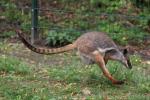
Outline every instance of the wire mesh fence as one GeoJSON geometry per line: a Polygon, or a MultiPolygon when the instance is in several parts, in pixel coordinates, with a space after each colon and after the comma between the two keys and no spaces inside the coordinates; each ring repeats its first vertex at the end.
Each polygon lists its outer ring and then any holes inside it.
{"type": "MultiPolygon", "coordinates": [[[[87,31],[105,31],[109,33],[120,33],[122,32],[118,30],[134,30],[135,34],[137,29],[141,31],[141,32],[148,33],[149,31],[149,26],[148,21],[150,20],[150,16],[149,14],[139,13],[140,11],[143,12],[145,7],[150,8],[149,3],[150,5],[150,2],[148,1],[143,2],[139,0],[128,0],[127,1],[119,0],[118,4],[123,5],[125,6],[119,8],[115,11],[116,7],[119,5],[115,4],[114,3],[114,8],[112,5],[111,9],[107,9],[109,5],[105,7],[101,7],[100,4],[103,4],[104,0],[102,3],[97,2],[99,3],[93,5],[91,2],[77,1],[61,1],[53,0],[55,1],[48,0],[50,1],[43,1],[39,0],[38,7],[32,8],[31,5],[31,1],[26,1],[25,5],[22,1],[20,1],[16,4],[12,4],[8,5],[3,2],[0,4],[2,9],[6,9],[3,11],[7,12],[8,9],[13,15],[13,14],[16,9],[20,12],[19,16],[21,17],[19,18],[15,17],[10,20],[12,20],[11,24],[12,23],[16,21],[21,21],[21,23],[20,27],[29,32],[31,31],[32,27],[33,27],[31,23],[31,13],[33,9],[38,10],[39,14],[38,19],[39,17],[38,26],[34,26],[34,27],[38,29],[38,32],[44,36],[43,34],[49,34],[52,30],[62,32],[66,32],[71,35],[78,34],[76,38],[81,34],[87,31]],[[132,7],[129,5],[131,1],[133,2],[132,7]],[[135,7],[137,6],[137,8],[133,9],[133,5],[137,5],[135,7]],[[129,8],[129,11],[126,11],[128,6],[132,8],[129,8]],[[141,5],[140,8],[138,5],[141,5]],[[134,10],[136,11],[131,11],[134,10]]],[[[53,37],[53,35],[50,36],[53,37]]],[[[149,12],[148,10],[147,13],[149,12]]]]}

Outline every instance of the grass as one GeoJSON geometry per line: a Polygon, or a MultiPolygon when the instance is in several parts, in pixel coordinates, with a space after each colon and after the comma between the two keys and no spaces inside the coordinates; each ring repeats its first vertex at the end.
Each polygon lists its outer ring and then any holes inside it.
{"type": "MultiPolygon", "coordinates": [[[[61,64],[54,64],[49,66],[48,64],[39,64],[39,66],[30,63],[24,59],[13,56],[4,55],[0,57],[0,99],[7,100],[66,100],[75,99],[79,100],[83,99],[90,100],[101,100],[105,99],[112,100],[149,100],[150,96],[150,91],[149,65],[142,63],[141,59],[137,56],[131,56],[133,67],[132,71],[127,69],[117,62],[109,62],[107,66],[108,68],[115,78],[122,80],[124,79],[126,80],[125,84],[120,86],[112,85],[111,82],[106,79],[97,65],[87,66],[83,65],[76,55],[72,54],[62,54],[58,56],[61,58],[57,58],[57,55],[46,56],[49,61],[56,58],[61,60],[64,62],[61,64]]],[[[9,49],[9,53],[12,50],[17,49],[16,46],[11,46],[9,49]]],[[[10,47],[6,45],[2,47],[10,47]]]]}
{"type": "Polygon", "coordinates": [[[11,57],[8,57],[4,55],[3,54],[0,58],[0,70],[3,74],[4,71],[4,73],[8,73],[23,74],[27,74],[31,71],[29,67],[28,69],[28,66],[22,62],[19,61],[19,59],[15,59],[11,57]]]}

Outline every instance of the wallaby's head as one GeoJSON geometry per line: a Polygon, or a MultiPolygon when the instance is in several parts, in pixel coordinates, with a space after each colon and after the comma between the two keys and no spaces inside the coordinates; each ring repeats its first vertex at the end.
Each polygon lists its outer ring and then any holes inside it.
{"type": "Polygon", "coordinates": [[[126,49],[119,50],[115,49],[111,49],[113,50],[108,50],[105,55],[107,58],[107,59],[116,60],[120,62],[128,68],[131,69],[132,67],[129,57],[128,52],[128,50],[126,49]]]}

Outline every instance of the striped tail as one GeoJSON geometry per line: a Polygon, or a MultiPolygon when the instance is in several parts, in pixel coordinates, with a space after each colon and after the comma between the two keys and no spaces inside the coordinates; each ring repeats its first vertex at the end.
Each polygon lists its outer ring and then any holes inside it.
{"type": "Polygon", "coordinates": [[[65,52],[73,49],[77,47],[73,44],[69,44],[65,46],[58,48],[47,48],[37,47],[33,45],[26,40],[23,35],[23,32],[20,30],[16,30],[16,32],[25,46],[29,48],[31,50],[35,52],[40,54],[44,54],[48,55],[49,54],[53,54],[65,52]]]}

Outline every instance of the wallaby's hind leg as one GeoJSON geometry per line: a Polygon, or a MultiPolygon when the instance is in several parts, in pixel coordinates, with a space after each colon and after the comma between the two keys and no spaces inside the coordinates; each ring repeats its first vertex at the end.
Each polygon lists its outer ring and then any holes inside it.
{"type": "Polygon", "coordinates": [[[99,53],[99,51],[98,53],[97,51],[93,53],[95,58],[96,63],[97,63],[102,70],[103,74],[110,80],[111,80],[113,84],[123,84],[124,82],[123,81],[119,81],[114,78],[113,77],[109,72],[105,65],[105,62],[103,58],[99,53]]]}

